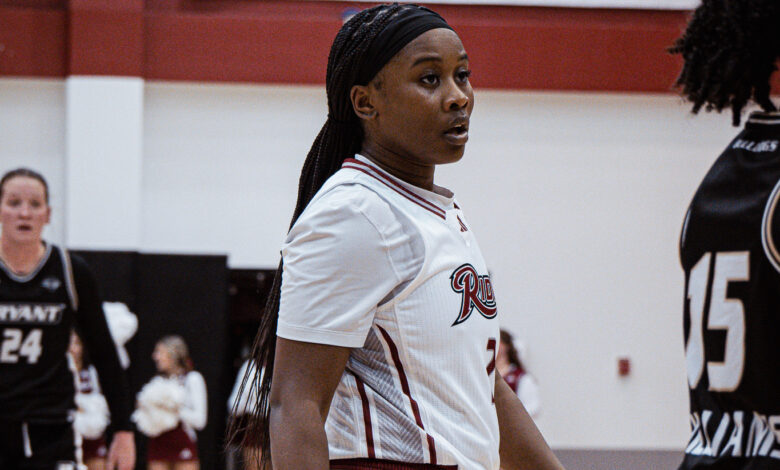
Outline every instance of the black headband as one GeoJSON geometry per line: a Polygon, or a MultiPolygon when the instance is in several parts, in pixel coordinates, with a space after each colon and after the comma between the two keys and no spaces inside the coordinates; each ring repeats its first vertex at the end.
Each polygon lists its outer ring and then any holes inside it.
{"type": "Polygon", "coordinates": [[[422,34],[430,30],[440,28],[453,30],[441,16],[429,9],[415,5],[408,5],[399,11],[396,16],[375,38],[369,46],[366,55],[366,60],[359,71],[357,85],[367,85],[385,65],[407,44],[422,34]]]}

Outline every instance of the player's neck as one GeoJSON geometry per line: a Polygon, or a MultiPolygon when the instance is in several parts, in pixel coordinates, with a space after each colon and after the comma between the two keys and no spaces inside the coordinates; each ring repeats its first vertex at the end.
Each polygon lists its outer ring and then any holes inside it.
{"type": "Polygon", "coordinates": [[[39,263],[46,251],[45,246],[41,241],[18,243],[4,238],[0,240],[0,258],[7,267],[13,272],[17,274],[26,274],[32,271],[39,263]]]}
{"type": "Polygon", "coordinates": [[[395,153],[368,139],[366,139],[363,144],[360,153],[382,169],[393,176],[405,182],[417,187],[430,191],[434,191],[434,179],[435,165],[416,162],[411,159],[395,153]]]}

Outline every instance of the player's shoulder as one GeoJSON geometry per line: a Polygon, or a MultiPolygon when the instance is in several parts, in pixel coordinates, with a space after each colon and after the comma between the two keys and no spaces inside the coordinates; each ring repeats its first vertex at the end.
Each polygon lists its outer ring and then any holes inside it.
{"type": "Polygon", "coordinates": [[[68,250],[54,245],[52,257],[58,262],[62,262],[66,268],[69,266],[72,271],[73,275],[76,280],[80,280],[86,277],[93,278],[93,274],[88,264],[83,257],[68,250]]]}
{"type": "Polygon", "coordinates": [[[392,208],[389,202],[383,197],[370,185],[365,184],[352,178],[347,178],[327,188],[312,201],[298,220],[302,224],[316,224],[320,226],[327,226],[336,227],[340,225],[349,226],[360,223],[365,220],[381,232],[395,227],[398,223],[398,214],[392,208]]]}
{"type": "Polygon", "coordinates": [[[184,380],[186,387],[194,387],[192,386],[198,387],[205,386],[205,380],[202,374],[195,370],[191,370],[185,374],[184,380]]]}
{"type": "Polygon", "coordinates": [[[69,272],[81,272],[89,270],[86,263],[82,258],[71,253],[66,249],[54,243],[46,242],[46,249],[45,260],[40,269],[48,275],[60,272],[65,276],[69,272]]]}

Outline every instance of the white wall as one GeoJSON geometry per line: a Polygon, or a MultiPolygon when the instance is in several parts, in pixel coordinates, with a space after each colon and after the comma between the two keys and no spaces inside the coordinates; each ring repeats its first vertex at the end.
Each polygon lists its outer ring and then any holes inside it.
{"type": "Polygon", "coordinates": [[[143,113],[144,79],[136,77],[70,76],[66,80],[66,189],[68,208],[65,221],[65,243],[74,248],[85,248],[135,250],[140,246],[142,212],[143,113]]]}
{"type": "MultiPolygon", "coordinates": [[[[541,384],[544,404],[539,424],[553,447],[681,449],[687,441],[688,423],[681,326],[682,276],[677,260],[677,238],[688,200],[712,160],[734,134],[727,116],[702,116],[692,119],[678,97],[651,95],[581,94],[478,91],[468,150],[463,162],[439,170],[436,182],[454,189],[476,233],[494,276],[503,325],[523,337],[529,353],[527,362],[541,384]],[[616,357],[623,354],[632,358],[633,372],[628,379],[617,378],[616,357]]],[[[288,87],[147,83],[144,95],[141,249],[153,252],[227,253],[233,267],[273,267],[278,261],[278,252],[294,203],[300,166],[326,115],[324,93],[320,87],[288,87]]],[[[18,101],[16,114],[62,115],[62,100],[42,100],[37,94],[53,94],[50,83],[33,82],[23,85],[0,80],[0,125],[9,120],[7,105],[18,101]],[[29,86],[27,101],[10,96],[29,86]]],[[[53,142],[49,160],[39,156],[57,194],[62,177],[53,142]]],[[[0,162],[21,158],[6,145],[5,124],[0,131],[0,162]]],[[[35,130],[14,138],[18,149],[37,144],[35,130]]]]}
{"type": "Polygon", "coordinates": [[[64,240],[64,228],[65,160],[65,86],[63,80],[23,79],[0,79],[0,175],[11,169],[23,166],[32,168],[40,172],[45,176],[50,187],[50,201],[53,212],[52,223],[45,229],[44,234],[50,240],[59,243],[64,240]]]}
{"type": "Polygon", "coordinates": [[[277,266],[280,244],[287,230],[295,202],[300,167],[327,114],[324,91],[318,88],[290,87],[226,86],[151,83],[147,85],[145,94],[146,108],[145,116],[143,232],[142,245],[147,250],[169,252],[228,252],[233,267],[277,266]]]}

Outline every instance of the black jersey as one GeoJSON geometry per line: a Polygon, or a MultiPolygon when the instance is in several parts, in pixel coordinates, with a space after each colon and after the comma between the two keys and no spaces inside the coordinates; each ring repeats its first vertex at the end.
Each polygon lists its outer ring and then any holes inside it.
{"type": "Polygon", "coordinates": [[[780,113],[753,113],[743,130],[716,161],[699,187],[692,201],[682,230],[680,252],[685,275],[684,328],[686,360],[690,399],[692,433],[681,469],[708,468],[730,470],[753,470],[780,469],[780,113]]]}
{"type": "Polygon", "coordinates": [[[0,261],[0,421],[56,422],[68,420],[74,407],[74,376],[67,355],[71,329],[76,328],[100,375],[101,383],[111,411],[113,424],[119,429],[129,429],[129,416],[131,405],[127,379],[120,365],[115,347],[109,331],[93,276],[82,260],[51,244],[47,244],[44,258],[31,273],[19,277],[0,261]]]}

